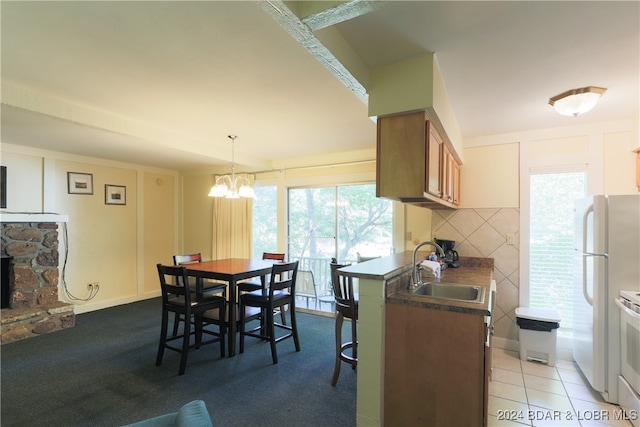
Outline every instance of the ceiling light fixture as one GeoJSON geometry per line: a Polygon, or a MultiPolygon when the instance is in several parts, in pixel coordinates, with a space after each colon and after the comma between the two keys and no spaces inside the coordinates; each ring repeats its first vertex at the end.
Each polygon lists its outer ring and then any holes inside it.
{"type": "Polygon", "coordinates": [[[553,106],[557,112],[563,115],[576,117],[579,115],[589,111],[594,108],[599,98],[608,89],[592,86],[569,90],[553,97],[549,99],[549,104],[553,106]]]}
{"type": "Polygon", "coordinates": [[[234,146],[237,135],[227,135],[232,141],[232,152],[231,175],[218,176],[214,186],[212,186],[208,195],[210,197],[223,197],[231,199],[237,199],[241,197],[246,198],[255,198],[255,192],[247,178],[243,176],[235,176],[235,159],[234,146]]]}

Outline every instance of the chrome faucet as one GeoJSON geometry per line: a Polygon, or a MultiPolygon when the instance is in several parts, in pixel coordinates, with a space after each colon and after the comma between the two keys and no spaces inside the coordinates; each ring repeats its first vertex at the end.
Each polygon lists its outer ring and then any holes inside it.
{"type": "Polygon", "coordinates": [[[417,259],[417,253],[419,249],[423,246],[427,245],[431,245],[438,250],[441,258],[444,258],[445,256],[444,252],[441,246],[440,246],[434,242],[430,241],[426,241],[418,244],[415,248],[413,252],[413,269],[412,282],[411,287],[417,287],[422,277],[419,278],[419,272],[418,274],[420,268],[416,265],[417,259]]]}

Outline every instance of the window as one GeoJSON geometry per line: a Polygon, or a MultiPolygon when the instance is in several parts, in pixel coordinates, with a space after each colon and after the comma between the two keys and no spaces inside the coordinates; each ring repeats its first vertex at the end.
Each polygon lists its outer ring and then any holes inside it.
{"type": "Polygon", "coordinates": [[[586,196],[587,172],[532,173],[530,177],[530,258],[529,266],[530,286],[530,307],[551,308],[559,312],[562,320],[559,334],[570,334],[572,329],[573,305],[573,280],[572,276],[573,250],[573,201],[586,196]]]}

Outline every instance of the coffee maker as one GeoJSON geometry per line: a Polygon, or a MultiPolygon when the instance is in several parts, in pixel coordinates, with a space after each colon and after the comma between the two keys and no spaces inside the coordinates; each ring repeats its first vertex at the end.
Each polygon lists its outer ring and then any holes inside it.
{"type": "Polygon", "coordinates": [[[460,267],[458,262],[459,258],[458,252],[454,250],[455,245],[455,241],[449,240],[434,239],[435,243],[439,245],[443,249],[445,256],[444,261],[448,267],[455,268],[460,267]]]}

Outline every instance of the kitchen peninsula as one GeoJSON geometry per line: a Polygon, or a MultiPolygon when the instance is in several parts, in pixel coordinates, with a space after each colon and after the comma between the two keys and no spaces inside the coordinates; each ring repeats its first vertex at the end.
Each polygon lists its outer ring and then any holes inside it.
{"type": "MultiPolygon", "coordinates": [[[[485,297],[481,303],[476,303],[416,295],[408,292],[413,268],[413,252],[408,251],[342,268],[345,274],[358,278],[359,288],[359,316],[357,426],[388,425],[484,425],[486,418],[486,387],[490,370],[490,354],[488,344],[489,320],[495,293],[495,283],[492,279],[493,258],[460,258],[460,268],[444,270],[438,282],[479,286],[485,287],[485,297]]],[[[418,252],[418,262],[426,259],[430,252],[418,252]]]]}

